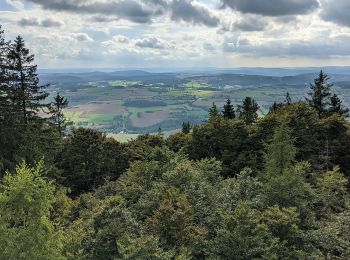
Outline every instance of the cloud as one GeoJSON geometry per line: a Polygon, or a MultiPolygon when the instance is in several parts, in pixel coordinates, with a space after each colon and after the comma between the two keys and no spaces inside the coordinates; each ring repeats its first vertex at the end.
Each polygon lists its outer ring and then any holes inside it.
{"type": "Polygon", "coordinates": [[[349,13],[350,7],[350,1],[348,0],[324,0],[320,3],[322,3],[322,9],[321,16],[324,20],[333,22],[337,24],[342,25],[349,27],[350,27],[350,17],[349,13]]]}
{"type": "Polygon", "coordinates": [[[216,27],[220,22],[219,18],[212,14],[209,9],[208,9],[203,6],[197,4],[190,0],[174,0],[171,4],[171,19],[175,21],[180,21],[180,20],[191,23],[196,24],[203,24],[209,27],[216,27]]]}
{"type": "Polygon", "coordinates": [[[84,33],[74,33],[73,35],[72,33],[73,39],[74,37],[77,41],[82,42],[92,42],[94,41],[88,34],[84,33]]]}
{"type": "Polygon", "coordinates": [[[313,11],[319,7],[319,3],[318,0],[221,0],[223,7],[227,7],[242,13],[246,13],[257,14],[265,16],[273,16],[296,15],[307,14],[313,11]]]}
{"type": "Polygon", "coordinates": [[[119,0],[111,1],[93,0],[89,1],[83,0],[27,0],[39,5],[43,8],[52,10],[70,12],[80,14],[90,14],[95,16],[91,18],[96,22],[108,22],[112,20],[125,19],[137,23],[149,23],[153,22],[154,18],[164,15],[169,14],[173,21],[183,21],[198,25],[205,25],[210,27],[214,27],[218,25],[220,21],[219,18],[214,15],[213,12],[204,5],[192,0],[119,0]]]}
{"type": "Polygon", "coordinates": [[[210,52],[215,52],[216,48],[210,43],[203,43],[203,49],[210,52]]]}
{"type": "Polygon", "coordinates": [[[123,35],[117,35],[115,36],[111,39],[115,42],[126,44],[128,44],[130,41],[131,40],[127,37],[123,35]]]}
{"type": "Polygon", "coordinates": [[[72,0],[27,0],[33,3],[40,5],[42,8],[47,9],[59,11],[63,11],[76,13],[83,14],[93,14],[108,15],[132,21],[138,23],[146,23],[151,22],[153,17],[161,14],[162,10],[155,5],[156,1],[146,1],[150,4],[147,5],[139,1],[133,0],[104,1],[100,1],[72,0]]]}
{"type": "Polygon", "coordinates": [[[168,42],[160,39],[156,37],[146,37],[148,38],[139,39],[135,40],[134,45],[141,48],[162,49],[166,49],[171,47],[171,44],[168,42]]]}
{"type": "Polygon", "coordinates": [[[325,41],[323,38],[317,38],[307,41],[281,41],[275,40],[267,41],[262,43],[258,42],[258,43],[251,42],[247,39],[230,39],[225,39],[222,47],[224,52],[229,53],[235,53],[242,54],[253,57],[310,57],[318,59],[330,58],[335,56],[342,57],[350,56],[350,50],[348,47],[350,43],[350,36],[344,35],[340,35],[331,38],[325,41]]]}
{"type": "Polygon", "coordinates": [[[63,25],[63,23],[59,21],[54,20],[50,18],[47,18],[43,20],[40,20],[34,17],[29,17],[31,18],[23,18],[17,23],[22,26],[28,26],[47,27],[59,27],[63,25]]]}
{"type": "Polygon", "coordinates": [[[268,23],[263,17],[257,16],[247,16],[249,17],[244,17],[244,18],[231,24],[230,28],[228,29],[231,31],[244,31],[249,32],[260,31],[264,31],[266,28],[268,24],[268,23]]]}

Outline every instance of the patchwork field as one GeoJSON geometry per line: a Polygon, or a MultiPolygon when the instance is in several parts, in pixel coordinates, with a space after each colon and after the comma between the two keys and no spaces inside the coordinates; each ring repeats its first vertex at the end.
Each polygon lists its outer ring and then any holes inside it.
{"type": "MultiPolygon", "coordinates": [[[[74,82],[64,74],[46,74],[40,77],[44,83],[51,83],[50,90],[53,94],[58,91],[63,95],[68,98],[70,105],[65,111],[66,116],[77,126],[90,127],[114,134],[119,134],[119,139],[126,140],[140,133],[155,133],[160,128],[166,133],[180,128],[183,121],[188,121],[193,124],[200,124],[207,119],[208,110],[214,101],[221,108],[226,100],[230,98],[234,105],[241,103],[244,98],[249,96],[255,99],[260,106],[260,115],[266,114],[273,102],[283,101],[285,96],[288,91],[294,101],[303,100],[307,94],[309,85],[317,73],[303,74],[283,77],[236,74],[222,74],[208,75],[204,73],[200,74],[162,73],[149,73],[141,71],[125,71],[127,72],[104,73],[92,73],[74,74],[74,82]]],[[[333,74],[330,79],[334,84],[333,90],[343,99],[345,105],[350,104],[350,76],[333,74]]]]}

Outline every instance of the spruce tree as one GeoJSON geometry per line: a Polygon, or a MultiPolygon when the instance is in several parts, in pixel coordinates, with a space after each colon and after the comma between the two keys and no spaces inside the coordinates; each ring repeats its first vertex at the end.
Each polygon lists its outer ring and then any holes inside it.
{"type": "Polygon", "coordinates": [[[321,70],[317,78],[315,78],[314,83],[315,84],[310,84],[310,92],[307,94],[311,97],[306,99],[311,107],[312,107],[317,111],[319,118],[325,118],[328,114],[328,108],[330,104],[331,91],[331,87],[334,85],[328,83],[329,77],[321,70]]]}
{"type": "Polygon", "coordinates": [[[333,94],[330,99],[330,105],[329,110],[328,110],[330,115],[335,114],[337,114],[344,117],[349,117],[349,109],[345,107],[345,109],[342,105],[342,102],[336,94],[333,94]]]}
{"type": "Polygon", "coordinates": [[[0,172],[4,173],[5,168],[6,169],[12,168],[14,163],[14,152],[16,149],[18,138],[16,138],[15,122],[15,118],[13,114],[12,97],[12,92],[9,83],[9,79],[8,69],[9,63],[8,58],[9,46],[9,42],[7,42],[3,36],[4,31],[2,30],[0,24],[0,172]]]}
{"type": "Polygon", "coordinates": [[[64,97],[57,93],[58,94],[54,97],[54,101],[51,104],[49,109],[51,114],[52,114],[51,120],[53,123],[57,128],[59,132],[60,136],[62,136],[67,127],[71,124],[71,122],[67,120],[63,112],[63,111],[68,105],[68,100],[64,97]]]}
{"type": "Polygon", "coordinates": [[[18,112],[21,123],[27,124],[36,120],[39,119],[38,112],[49,105],[43,103],[43,102],[49,94],[45,90],[47,86],[43,86],[39,85],[39,79],[37,73],[37,66],[32,64],[34,60],[34,55],[31,55],[26,47],[22,37],[19,35],[11,46],[8,56],[10,64],[9,69],[11,80],[10,86],[14,94],[13,98],[14,106],[18,112]]]}
{"type": "Polygon", "coordinates": [[[246,97],[243,101],[243,104],[238,106],[238,111],[237,109],[238,114],[238,118],[242,120],[247,124],[250,125],[256,122],[258,117],[258,113],[257,113],[260,107],[259,106],[256,102],[255,100],[250,97],[246,97]]]}
{"type": "Polygon", "coordinates": [[[190,133],[191,129],[191,125],[190,122],[183,122],[182,127],[182,133],[186,134],[190,133]]]}
{"type": "Polygon", "coordinates": [[[275,174],[281,174],[290,169],[292,166],[295,159],[296,152],[296,148],[294,147],[292,138],[290,136],[290,129],[285,125],[283,124],[275,130],[274,135],[271,142],[267,147],[266,162],[266,171],[270,174],[274,175],[275,174]]]}
{"type": "Polygon", "coordinates": [[[4,30],[3,32],[2,28],[0,24],[0,118],[1,126],[5,124],[6,120],[10,119],[9,114],[11,113],[9,113],[11,109],[11,90],[9,86],[9,78],[7,69],[8,67],[8,61],[7,57],[9,49],[9,43],[5,41],[4,37],[3,36],[4,30]]]}
{"type": "Polygon", "coordinates": [[[219,112],[217,107],[213,101],[212,106],[209,110],[209,120],[215,119],[215,118],[219,116],[220,113],[219,112]]]}
{"type": "Polygon", "coordinates": [[[288,105],[292,104],[292,100],[288,91],[286,94],[285,101],[285,103],[288,105]]]}
{"type": "Polygon", "coordinates": [[[235,111],[232,104],[231,105],[231,101],[230,98],[228,98],[225,105],[224,104],[223,117],[226,119],[234,119],[236,117],[235,112],[235,111]]]}

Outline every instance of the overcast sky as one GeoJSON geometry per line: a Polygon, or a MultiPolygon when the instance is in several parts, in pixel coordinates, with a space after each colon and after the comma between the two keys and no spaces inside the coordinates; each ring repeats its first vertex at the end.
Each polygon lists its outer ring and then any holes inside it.
{"type": "Polygon", "coordinates": [[[177,67],[274,67],[350,65],[350,0],[0,0],[0,23],[4,26],[8,40],[21,34],[36,57],[36,61],[41,68],[74,67],[109,67],[118,68],[177,67]]]}

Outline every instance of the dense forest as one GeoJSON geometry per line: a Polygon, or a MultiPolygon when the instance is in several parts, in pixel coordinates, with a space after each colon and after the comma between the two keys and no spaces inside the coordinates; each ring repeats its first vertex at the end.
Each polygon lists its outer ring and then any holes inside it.
{"type": "Polygon", "coordinates": [[[209,120],[201,125],[183,124],[182,131],[165,138],[161,131],[155,135],[143,135],[126,143],[120,143],[103,133],[88,128],[74,128],[66,119],[63,112],[69,101],[58,93],[49,101],[45,86],[40,85],[33,56],[19,35],[12,43],[5,40],[0,29],[0,259],[350,259],[350,125],[347,120],[348,112],[337,95],[333,93],[326,74],[322,71],[311,85],[307,99],[295,101],[287,92],[285,102],[273,104],[267,116],[258,117],[259,104],[248,96],[238,107],[234,107],[229,99],[222,109],[214,104],[209,108],[209,120]]]}

